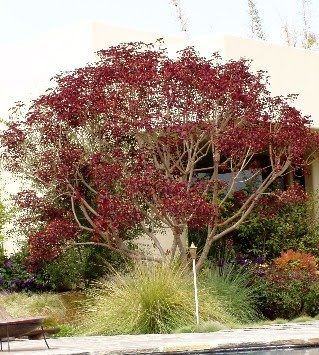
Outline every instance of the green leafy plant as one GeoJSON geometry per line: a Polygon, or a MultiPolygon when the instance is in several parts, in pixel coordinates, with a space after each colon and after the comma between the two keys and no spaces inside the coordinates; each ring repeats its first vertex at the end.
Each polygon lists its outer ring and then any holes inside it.
{"type": "Polygon", "coordinates": [[[54,260],[44,264],[42,269],[37,272],[37,275],[44,280],[47,289],[60,292],[83,289],[87,287],[93,282],[100,278],[101,278],[114,269],[121,270],[125,264],[124,260],[120,255],[102,247],[90,246],[78,246],[65,249],[64,253],[54,260]]]}
{"type": "Polygon", "coordinates": [[[29,272],[25,264],[26,250],[23,246],[22,249],[18,252],[8,258],[5,257],[2,261],[0,259],[0,290],[4,290],[12,292],[17,291],[40,291],[45,288],[44,281],[40,276],[29,272]]]}
{"type": "Polygon", "coordinates": [[[83,248],[79,247],[66,249],[66,251],[53,261],[46,263],[43,268],[38,274],[42,275],[42,278],[46,280],[47,289],[58,291],[64,291],[80,289],[87,287],[90,283],[106,274],[109,268],[109,262],[111,262],[114,267],[120,267],[120,259],[112,258],[115,254],[103,248],[93,247],[88,246],[83,248]]]}
{"type": "Polygon", "coordinates": [[[4,243],[3,245],[4,239],[3,237],[0,233],[0,263],[3,263],[5,259],[5,258],[4,243]]]}
{"type": "Polygon", "coordinates": [[[319,313],[319,282],[314,282],[310,287],[308,292],[305,296],[304,301],[304,312],[308,315],[312,317],[317,316],[319,313]]]}
{"type": "Polygon", "coordinates": [[[319,236],[319,226],[317,219],[313,218],[314,214],[318,207],[316,196],[312,196],[306,201],[292,203],[284,205],[270,218],[264,218],[259,214],[254,214],[243,224],[239,228],[234,240],[234,247],[236,252],[263,257],[269,261],[279,256],[282,251],[286,251],[290,249],[311,253],[318,256],[319,236]]]}
{"type": "Polygon", "coordinates": [[[4,225],[8,219],[9,214],[4,205],[0,201],[0,264],[4,262],[5,258],[4,240],[3,229],[4,225]]]}

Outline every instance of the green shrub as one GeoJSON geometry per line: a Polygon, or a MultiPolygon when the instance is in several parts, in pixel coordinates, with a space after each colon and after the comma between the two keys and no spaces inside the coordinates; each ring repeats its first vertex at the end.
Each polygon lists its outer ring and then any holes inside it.
{"type": "Polygon", "coordinates": [[[312,317],[318,316],[319,312],[319,282],[316,282],[310,286],[309,290],[305,296],[304,299],[304,312],[308,315],[312,317]]]}
{"type": "MultiPolygon", "coordinates": [[[[305,201],[292,202],[282,205],[278,208],[274,208],[271,215],[267,215],[267,207],[261,205],[257,210],[253,211],[245,222],[238,227],[238,229],[215,243],[208,256],[210,261],[222,264],[226,261],[232,261],[236,260],[238,256],[243,257],[249,261],[258,258],[270,261],[279,256],[281,252],[291,249],[313,254],[314,256],[319,257],[319,226],[318,219],[313,217],[319,212],[318,195],[308,197],[305,201]]],[[[203,230],[189,229],[189,241],[194,243],[201,249],[205,240],[207,231],[203,230]]]]}
{"type": "Polygon", "coordinates": [[[3,228],[5,224],[9,219],[9,215],[8,211],[4,206],[2,202],[0,202],[0,264],[4,262],[5,258],[4,241],[3,228]]]}
{"type": "Polygon", "coordinates": [[[255,278],[255,284],[258,285],[259,303],[260,308],[265,317],[272,319],[279,318],[292,319],[304,314],[310,315],[316,313],[316,297],[318,278],[315,258],[309,253],[296,252],[289,250],[279,257],[275,259],[271,265],[266,269],[263,276],[255,278]]]}
{"type": "Polygon", "coordinates": [[[57,259],[51,262],[46,264],[40,272],[41,275],[45,281],[48,289],[61,292],[61,291],[65,291],[78,289],[84,287],[85,281],[83,276],[84,274],[85,263],[82,256],[77,249],[69,249],[64,253],[57,259]]]}
{"type": "Polygon", "coordinates": [[[61,292],[64,291],[82,289],[90,285],[90,283],[102,277],[108,273],[110,268],[120,269],[124,264],[123,259],[117,254],[102,247],[92,246],[79,247],[68,248],[60,257],[53,261],[46,264],[39,273],[39,274],[45,281],[47,289],[61,292]]]}
{"type": "Polygon", "coordinates": [[[282,251],[286,251],[290,249],[297,250],[319,256],[318,248],[319,244],[319,225],[317,219],[313,217],[318,208],[317,203],[317,197],[310,197],[308,201],[304,202],[292,203],[282,206],[278,212],[271,218],[263,218],[259,213],[253,213],[245,223],[240,226],[234,238],[234,247],[236,252],[247,255],[262,256],[267,260],[271,260],[279,256],[282,251]]]}
{"type": "Polygon", "coordinates": [[[28,272],[27,268],[25,264],[26,252],[24,247],[21,250],[8,258],[0,259],[0,290],[11,291],[9,292],[32,291],[39,291],[44,289],[44,283],[42,278],[37,275],[28,272]]]}
{"type": "Polygon", "coordinates": [[[76,336],[77,334],[77,327],[71,324],[59,324],[59,332],[55,335],[58,337],[67,337],[76,336]]]}
{"type": "Polygon", "coordinates": [[[285,285],[287,286],[281,286],[272,283],[266,282],[262,295],[262,300],[260,303],[260,308],[264,316],[270,319],[281,318],[288,319],[292,319],[299,316],[302,312],[303,307],[303,303],[302,284],[298,282],[291,281],[285,285]]]}
{"type": "Polygon", "coordinates": [[[117,274],[99,285],[89,294],[89,300],[84,306],[85,318],[81,321],[84,325],[81,331],[85,334],[128,334],[151,333],[167,333],[177,331],[200,331],[208,328],[217,330],[231,326],[238,322],[256,319],[256,313],[253,307],[252,292],[248,291],[245,277],[238,274],[231,278],[230,273],[220,276],[218,272],[206,270],[200,277],[199,290],[199,296],[200,326],[195,326],[193,278],[189,269],[164,265],[145,264],[136,266],[132,272],[117,274]]]}
{"type": "Polygon", "coordinates": [[[2,235],[0,233],[0,264],[2,264],[4,262],[5,258],[4,242],[4,239],[2,235]]]}

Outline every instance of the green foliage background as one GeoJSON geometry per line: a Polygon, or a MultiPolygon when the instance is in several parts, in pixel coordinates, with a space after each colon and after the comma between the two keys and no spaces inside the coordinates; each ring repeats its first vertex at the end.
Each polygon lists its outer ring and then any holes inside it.
{"type": "Polygon", "coordinates": [[[250,218],[243,224],[239,227],[238,232],[234,238],[234,247],[235,251],[248,255],[262,256],[267,260],[271,260],[279,256],[281,252],[291,249],[311,253],[319,257],[319,223],[315,217],[318,212],[318,206],[317,197],[313,196],[306,202],[292,204],[288,204],[280,209],[278,213],[272,218],[262,218],[256,213],[252,214],[250,218]]]}

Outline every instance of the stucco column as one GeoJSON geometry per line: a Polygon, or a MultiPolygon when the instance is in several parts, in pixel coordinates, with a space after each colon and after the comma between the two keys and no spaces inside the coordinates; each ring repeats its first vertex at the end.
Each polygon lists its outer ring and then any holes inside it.
{"type": "Polygon", "coordinates": [[[306,173],[305,176],[305,183],[306,191],[311,194],[318,193],[319,193],[319,159],[317,158],[311,165],[309,168],[309,173],[306,173]]]}

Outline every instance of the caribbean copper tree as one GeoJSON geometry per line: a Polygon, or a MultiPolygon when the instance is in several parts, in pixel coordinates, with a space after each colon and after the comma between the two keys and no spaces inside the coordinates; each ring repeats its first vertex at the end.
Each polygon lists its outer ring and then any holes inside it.
{"type": "Polygon", "coordinates": [[[296,166],[301,167],[307,162],[316,137],[309,129],[310,121],[289,105],[290,99],[270,96],[264,72],[251,73],[248,62],[243,60],[224,63],[215,55],[210,59],[203,58],[192,48],[185,49],[174,59],[170,58],[160,44],[150,45],[131,43],[99,51],[99,62],[55,77],[55,86],[33,102],[26,114],[18,116],[2,135],[3,154],[9,170],[31,180],[35,190],[24,191],[17,196],[18,205],[28,211],[22,222],[29,235],[30,261],[34,265],[58,256],[65,244],[80,243],[101,245],[131,258],[152,259],[153,257],[129,246],[130,235],[140,231],[153,242],[161,258],[179,256],[186,261],[188,245],[187,238],[189,228],[198,228],[207,230],[206,238],[197,262],[198,267],[202,266],[213,243],[233,231],[246,220],[252,210],[266,200],[268,189],[277,178],[296,166]],[[171,250],[164,250],[157,236],[161,229],[170,230],[171,250]],[[244,191],[238,191],[238,185],[245,175],[245,180],[258,181],[244,191]]]}

